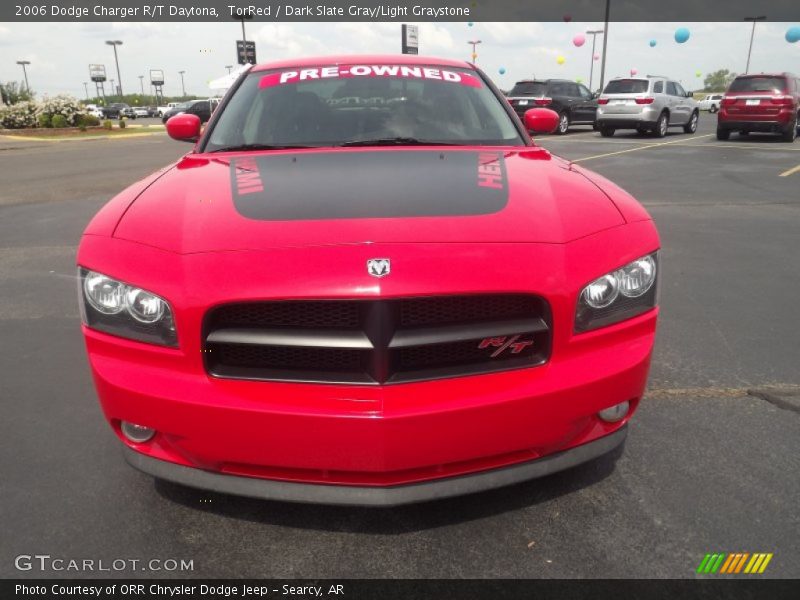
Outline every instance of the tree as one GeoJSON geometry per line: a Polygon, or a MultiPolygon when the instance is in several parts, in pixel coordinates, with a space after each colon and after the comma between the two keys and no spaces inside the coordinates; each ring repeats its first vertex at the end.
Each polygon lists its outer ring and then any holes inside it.
{"type": "Polygon", "coordinates": [[[704,80],[704,89],[709,92],[718,91],[724,91],[736,76],[736,73],[732,72],[727,69],[721,69],[707,75],[704,80]]]}
{"type": "Polygon", "coordinates": [[[10,81],[3,84],[0,82],[0,96],[5,104],[12,105],[22,101],[33,100],[34,93],[29,91],[21,82],[10,81]]]}

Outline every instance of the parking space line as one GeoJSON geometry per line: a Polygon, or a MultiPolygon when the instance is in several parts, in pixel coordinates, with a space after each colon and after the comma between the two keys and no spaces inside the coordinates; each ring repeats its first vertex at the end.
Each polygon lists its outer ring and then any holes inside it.
{"type": "MultiPolygon", "coordinates": [[[[671,141],[653,144],[644,145],[639,147],[626,149],[613,152],[575,159],[570,162],[580,162],[617,155],[651,148],[682,143],[685,145],[686,139],[679,139],[671,141]]],[[[709,137],[714,134],[705,134],[707,135],[697,136],[694,139],[709,137]]]]}
{"type": "Polygon", "coordinates": [[[781,177],[787,177],[796,173],[800,172],[800,165],[798,165],[784,172],[779,175],[781,177]]]}

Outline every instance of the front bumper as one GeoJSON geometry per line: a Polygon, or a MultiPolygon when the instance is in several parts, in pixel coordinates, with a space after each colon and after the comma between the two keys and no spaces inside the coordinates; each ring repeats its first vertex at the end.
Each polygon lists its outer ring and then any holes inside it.
{"type": "Polygon", "coordinates": [[[129,448],[123,450],[129,465],[157,478],[200,489],[268,500],[335,505],[374,506],[393,506],[442,499],[506,486],[541,477],[576,466],[604,455],[624,443],[628,428],[624,426],[614,432],[589,443],[535,460],[509,467],[491,470],[470,475],[447,478],[424,483],[385,487],[343,486],[308,484],[227,475],[183,466],[149,457],[129,448]]]}

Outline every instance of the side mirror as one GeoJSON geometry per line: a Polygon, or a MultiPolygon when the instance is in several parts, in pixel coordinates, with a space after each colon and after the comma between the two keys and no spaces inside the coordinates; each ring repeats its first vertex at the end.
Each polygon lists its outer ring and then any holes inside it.
{"type": "Polygon", "coordinates": [[[190,142],[195,142],[199,139],[201,130],[201,120],[197,115],[184,113],[173,116],[166,121],[166,129],[169,136],[176,140],[190,142]]]}
{"type": "Polygon", "coordinates": [[[600,91],[597,91],[593,93],[592,96],[593,99],[596,99],[600,97],[601,93],[600,91]]]}
{"type": "Polygon", "coordinates": [[[693,98],[693,92],[686,92],[686,97],[689,98],[693,98]]]}
{"type": "Polygon", "coordinates": [[[559,114],[552,110],[545,108],[534,108],[525,112],[524,117],[524,124],[527,130],[536,134],[552,133],[559,124],[559,114]]]}

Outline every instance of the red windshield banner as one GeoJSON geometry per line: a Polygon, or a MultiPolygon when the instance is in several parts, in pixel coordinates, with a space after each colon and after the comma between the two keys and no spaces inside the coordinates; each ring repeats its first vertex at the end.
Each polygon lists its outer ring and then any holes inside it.
{"type": "Polygon", "coordinates": [[[303,68],[304,69],[282,71],[268,74],[261,78],[259,87],[263,88],[309,81],[334,78],[374,77],[389,77],[448,82],[476,88],[483,87],[480,78],[476,75],[464,72],[431,67],[396,65],[336,65],[338,66],[303,68]]]}

